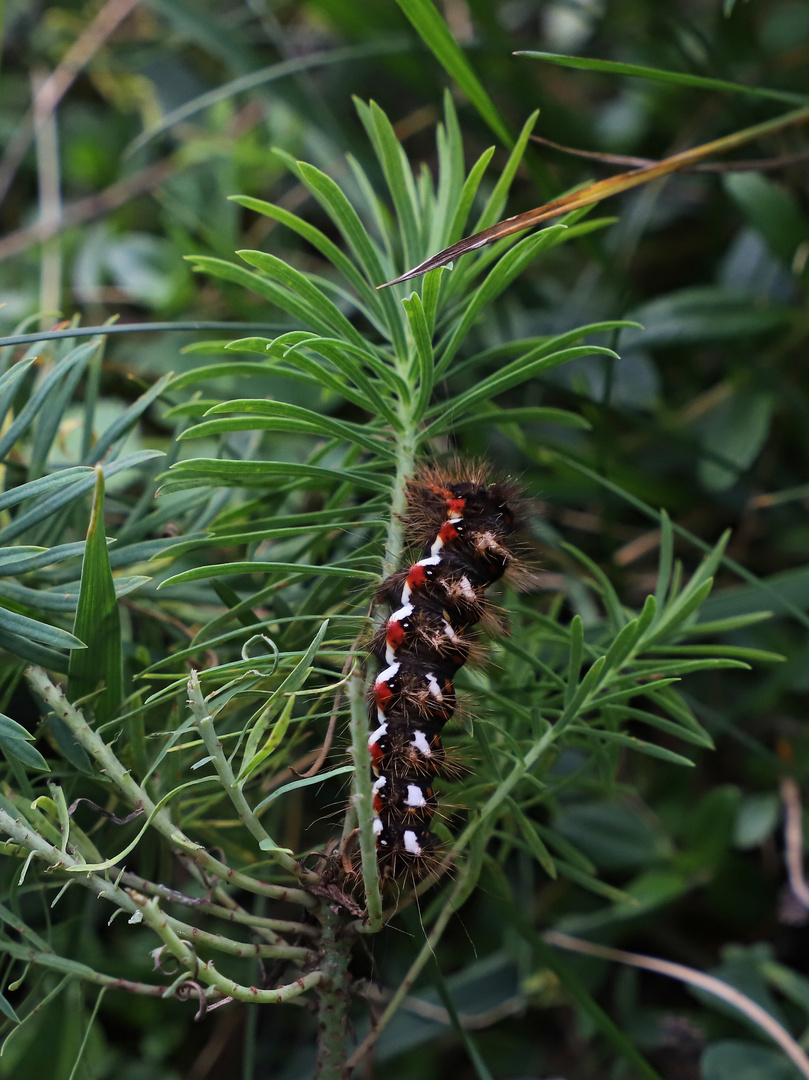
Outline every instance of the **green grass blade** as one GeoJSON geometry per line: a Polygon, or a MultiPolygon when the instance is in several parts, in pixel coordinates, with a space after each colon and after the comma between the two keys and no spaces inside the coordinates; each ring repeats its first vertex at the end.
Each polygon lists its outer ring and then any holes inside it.
{"type": "Polygon", "coordinates": [[[514,140],[499,113],[443,19],[430,0],[397,0],[399,6],[416,30],[447,72],[455,81],[484,120],[502,143],[509,148],[513,145],[514,140]]]}
{"type": "Polygon", "coordinates": [[[120,619],[114,583],[108,556],[103,517],[104,495],[104,472],[100,467],[96,469],[96,483],[82,569],[80,592],[73,631],[87,646],[86,650],[76,651],[71,655],[68,672],[68,699],[74,701],[93,693],[101,681],[105,688],[104,693],[94,700],[94,710],[97,722],[103,723],[116,713],[124,697],[123,666],[120,619]]]}
{"type": "Polygon", "coordinates": [[[644,78],[659,82],[694,88],[744,94],[784,103],[801,105],[809,102],[809,96],[782,91],[743,85],[725,80],[628,63],[571,56],[546,52],[525,50],[515,54],[574,69],[600,72],[610,74],[644,78]]]}

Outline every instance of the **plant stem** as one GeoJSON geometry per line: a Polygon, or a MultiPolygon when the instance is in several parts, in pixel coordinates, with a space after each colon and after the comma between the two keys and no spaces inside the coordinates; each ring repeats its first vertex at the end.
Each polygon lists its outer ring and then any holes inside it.
{"type": "Polygon", "coordinates": [[[243,888],[256,894],[313,908],[317,906],[317,900],[306,891],[256,880],[248,875],[234,870],[210,854],[184,834],[173,822],[165,809],[157,807],[142,787],[138,785],[104,741],[89,725],[81,712],[70,704],[41,668],[31,667],[26,671],[26,677],[35,691],[69,728],[77,741],[96,763],[99,771],[114,783],[128,803],[134,808],[143,810],[152,824],[170,844],[173,849],[186,855],[195,869],[200,869],[237,888],[243,888]]]}
{"type": "Polygon", "coordinates": [[[218,971],[212,961],[200,962],[191,944],[183,939],[176,933],[159,907],[156,899],[146,901],[138,905],[144,921],[162,940],[166,949],[185,967],[193,980],[202,982],[222,996],[245,1002],[257,1004],[279,1004],[322,984],[326,978],[321,970],[310,972],[288,984],[271,989],[259,989],[253,986],[244,986],[226,977],[218,971]]]}
{"type": "MultiPolygon", "coordinates": [[[[375,835],[373,831],[373,799],[368,748],[369,728],[365,689],[366,680],[361,670],[356,669],[349,681],[351,751],[355,766],[350,812],[355,813],[359,830],[361,860],[367,915],[360,928],[364,933],[374,933],[381,929],[383,922],[375,835]]],[[[417,412],[415,347],[411,340],[407,355],[396,355],[395,370],[404,389],[395,403],[400,428],[396,438],[396,470],[392,488],[390,514],[387,526],[386,547],[382,570],[383,578],[389,576],[401,562],[404,543],[402,515],[406,507],[406,483],[414,473],[419,441],[419,427],[421,419],[417,412]]]]}
{"type": "Polygon", "coordinates": [[[188,700],[204,742],[223,788],[248,832],[257,840],[262,851],[270,852],[274,860],[290,872],[313,883],[318,881],[317,875],[303,867],[296,859],[278,847],[255,815],[238,784],[218,738],[213,721],[202,693],[197,672],[192,670],[188,682],[188,700]]]}
{"type": "Polygon", "coordinates": [[[315,926],[290,920],[281,920],[254,915],[244,909],[229,897],[223,897],[223,903],[217,904],[202,897],[193,897],[161,884],[152,882],[133,873],[127,872],[121,876],[121,882],[125,885],[147,895],[158,896],[165,900],[179,904],[232,923],[247,925],[255,932],[262,934],[270,941],[279,941],[278,934],[285,933],[307,937],[316,937],[318,932],[315,926]]]}
{"type": "Polygon", "coordinates": [[[344,920],[325,903],[320,913],[322,932],[323,958],[320,967],[326,980],[318,990],[319,1009],[318,1052],[315,1073],[316,1080],[344,1080],[348,1033],[347,1010],[350,999],[350,978],[348,970],[350,960],[352,939],[344,934],[344,920]]]}

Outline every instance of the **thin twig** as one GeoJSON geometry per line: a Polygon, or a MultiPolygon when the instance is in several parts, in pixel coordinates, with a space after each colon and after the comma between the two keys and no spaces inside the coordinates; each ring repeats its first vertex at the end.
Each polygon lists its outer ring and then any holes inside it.
{"type": "Polygon", "coordinates": [[[44,244],[40,265],[40,288],[39,307],[42,314],[39,329],[48,329],[52,321],[52,313],[60,311],[62,270],[61,243],[58,235],[62,213],[59,151],[57,127],[53,112],[43,111],[41,90],[48,80],[43,69],[36,67],[31,76],[34,103],[36,158],[40,226],[52,234],[51,239],[44,244]]]}
{"type": "Polygon", "coordinates": [[[785,811],[785,833],[786,863],[790,888],[794,896],[805,908],[809,909],[809,886],[805,880],[803,862],[803,829],[800,790],[795,780],[789,776],[783,776],[781,782],[780,789],[785,811]]]}
{"type": "Polygon", "coordinates": [[[45,122],[53,115],[59,103],[78,75],[107,39],[134,8],[139,0],[109,0],[83,31],[45,82],[38,88],[34,102],[8,143],[0,163],[0,203],[4,200],[18,169],[31,145],[37,126],[45,122]]]}
{"type": "Polygon", "coordinates": [[[581,940],[556,931],[547,931],[543,936],[545,941],[557,947],[651,971],[677,980],[698,988],[724,1001],[744,1014],[775,1041],[793,1062],[804,1077],[809,1078],[809,1058],[784,1027],[759,1005],[741,992],[719,979],[683,965],[581,940]]]}
{"type": "Polygon", "coordinates": [[[46,221],[41,218],[32,225],[12,232],[0,240],[0,261],[25,251],[33,244],[47,241],[68,228],[83,224],[120,206],[134,198],[152,191],[174,172],[175,166],[171,159],[166,158],[112,184],[102,191],[64,205],[59,219],[46,221]]]}
{"type": "MultiPolygon", "coordinates": [[[[727,162],[705,162],[681,168],[680,172],[702,172],[721,173],[755,171],[774,171],[809,160],[809,149],[791,154],[769,158],[749,159],[727,162]]],[[[590,151],[563,145],[533,134],[531,140],[552,149],[569,155],[596,161],[608,165],[633,168],[648,167],[660,163],[655,159],[590,151]]]]}
{"type": "MultiPolygon", "coordinates": [[[[463,1029],[471,1031],[484,1030],[503,1019],[521,1012],[526,1006],[525,998],[520,995],[515,995],[480,1013],[472,1013],[458,1012],[458,1018],[463,1029]]],[[[417,997],[408,995],[401,1001],[401,1008],[429,1021],[447,1026],[452,1026],[452,1020],[447,1009],[441,1006],[417,997]]],[[[372,1003],[386,1004],[393,998],[393,991],[369,983],[361,991],[362,995],[372,1003]]]]}
{"type": "Polygon", "coordinates": [[[203,897],[193,897],[164,885],[152,882],[134,873],[126,872],[121,875],[120,882],[124,885],[151,896],[157,896],[167,901],[191,908],[228,922],[249,926],[252,931],[261,934],[271,941],[279,940],[278,933],[284,933],[307,937],[317,937],[318,931],[315,926],[288,920],[273,919],[255,915],[245,910],[230,897],[225,897],[229,904],[217,904],[203,897]]]}

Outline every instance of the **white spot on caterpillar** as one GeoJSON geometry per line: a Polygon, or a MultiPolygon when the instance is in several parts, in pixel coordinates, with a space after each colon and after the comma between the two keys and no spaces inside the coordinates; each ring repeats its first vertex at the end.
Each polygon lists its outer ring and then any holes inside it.
{"type": "Polygon", "coordinates": [[[383,830],[384,826],[382,821],[379,817],[375,817],[373,821],[373,831],[374,835],[378,836],[383,830]]]}
{"type": "Polygon", "coordinates": [[[368,745],[370,747],[374,745],[388,733],[388,726],[386,721],[383,718],[379,727],[370,735],[368,745]]]}
{"type": "Polygon", "coordinates": [[[405,830],[403,833],[403,838],[405,850],[408,854],[417,856],[422,854],[422,848],[418,842],[416,834],[413,830],[405,830]]]}
{"type": "Polygon", "coordinates": [[[444,620],[444,624],[443,633],[454,643],[458,643],[460,639],[458,635],[448,620],[444,620]]]}
{"type": "Polygon", "coordinates": [[[443,701],[443,695],[438,681],[434,675],[428,672],[429,673],[425,673],[425,677],[430,695],[440,702],[443,701]]]}
{"type": "Polygon", "coordinates": [[[378,778],[375,782],[372,789],[374,794],[376,794],[383,788],[387,785],[387,778],[383,775],[378,778]]]}
{"type": "Polygon", "coordinates": [[[423,808],[428,804],[422,790],[418,785],[412,784],[408,784],[407,791],[407,796],[405,804],[408,808],[414,809],[423,808]]]}
{"type": "Polygon", "coordinates": [[[401,608],[391,614],[388,622],[400,622],[412,615],[414,611],[413,603],[406,602],[401,608]]]}
{"type": "Polygon", "coordinates": [[[463,575],[456,583],[462,595],[466,598],[473,601],[477,599],[477,595],[467,576],[463,575]]]}
{"type": "Polygon", "coordinates": [[[432,756],[432,750],[424,732],[417,730],[413,734],[411,744],[419,753],[428,758],[432,756]]]}
{"type": "Polygon", "coordinates": [[[383,684],[397,675],[401,666],[399,662],[394,662],[389,664],[389,666],[377,675],[374,683],[375,687],[383,684]]]}

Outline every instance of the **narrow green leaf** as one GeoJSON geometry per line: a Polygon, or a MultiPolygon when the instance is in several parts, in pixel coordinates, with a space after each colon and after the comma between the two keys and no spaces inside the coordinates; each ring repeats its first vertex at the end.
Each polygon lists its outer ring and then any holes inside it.
{"type": "MultiPolygon", "coordinates": [[[[16,516],[13,522],[0,531],[0,544],[4,544],[29,530],[34,525],[50,517],[60,508],[74,502],[82,495],[93,488],[95,481],[94,471],[89,470],[86,475],[72,483],[61,486],[54,492],[40,502],[16,516]]],[[[103,466],[105,478],[109,478],[123,471],[164,456],[163,452],[152,450],[143,450],[126,455],[110,464],[103,466]]]]}
{"type": "Polygon", "coordinates": [[[410,164],[390,121],[382,109],[372,100],[368,106],[356,97],[354,103],[361,121],[373,146],[392,197],[403,243],[406,262],[420,251],[419,208],[417,195],[410,164]]]}
{"type": "Polygon", "coordinates": [[[650,655],[723,657],[740,659],[753,663],[778,663],[783,662],[787,659],[783,654],[752,647],[715,644],[708,645],[666,645],[648,648],[645,652],[650,655]]]}
{"type": "Polygon", "coordinates": [[[18,723],[4,714],[0,712],[0,736],[9,739],[16,739],[20,740],[33,741],[33,737],[28,730],[18,723]]]}
{"type": "Polygon", "coordinates": [[[421,298],[416,292],[411,297],[403,301],[413,337],[415,352],[413,363],[412,381],[417,387],[416,401],[413,406],[413,414],[418,420],[422,417],[431,399],[433,387],[434,357],[431,335],[421,298]]]}
{"type": "Polygon", "coordinates": [[[222,259],[206,256],[185,256],[196,272],[205,273],[251,290],[270,302],[308,328],[328,336],[333,332],[333,328],[328,320],[323,317],[321,310],[304,299],[299,298],[294,292],[264,276],[222,259]]]}
{"type": "Polygon", "coordinates": [[[440,14],[430,0],[396,0],[401,9],[448,74],[453,78],[486,123],[505,146],[511,147],[514,141],[505,123],[440,14]]]}
{"type": "Polygon", "coordinates": [[[348,319],[324,293],[307,276],[277,257],[266,252],[242,249],[236,252],[241,259],[258,269],[269,278],[278,282],[302,301],[308,304],[321,320],[342,338],[360,347],[364,346],[364,338],[348,319]]]}
{"type": "Polygon", "coordinates": [[[597,690],[603,677],[603,673],[605,662],[605,655],[596,659],[587,672],[570,700],[565,702],[565,708],[557,723],[557,727],[560,731],[566,727],[585,705],[588,700],[597,690]]]}
{"type": "Polygon", "coordinates": [[[364,472],[342,470],[338,473],[326,468],[291,462],[229,460],[201,458],[179,461],[162,478],[165,490],[170,490],[172,479],[186,477],[196,484],[208,483],[220,486],[270,487],[295,483],[308,487],[322,486],[329,491],[338,479],[364,489],[387,493],[390,485],[364,472]]]}
{"type": "MultiPolygon", "coordinates": [[[[83,368],[100,343],[96,339],[74,349],[59,363],[54,366],[45,376],[25,403],[20,411],[0,437],[0,459],[4,458],[19,439],[28,429],[37,417],[51,395],[76,366],[83,368]]],[[[19,364],[10,370],[13,372],[19,364]]]]}
{"type": "Polygon", "coordinates": [[[694,762],[687,758],[670,750],[620,732],[614,732],[583,725],[571,724],[567,729],[568,731],[593,736],[608,742],[614,742],[624,745],[644,754],[676,764],[693,767],[694,762]]]}
{"type": "Polygon", "coordinates": [[[28,641],[34,642],[58,649],[84,650],[84,642],[72,634],[58,627],[50,625],[20,614],[0,605],[0,629],[8,636],[18,636],[28,641]]]}
{"type": "Polygon", "coordinates": [[[515,243],[509,238],[505,241],[506,249],[497,260],[492,268],[467,302],[462,318],[458,320],[437,363],[437,374],[442,374],[448,369],[462,344],[467,338],[470,328],[477,320],[483,308],[503,292],[508,286],[539,253],[553,245],[557,238],[566,231],[564,226],[556,225],[520,239],[515,243]]]}
{"type": "Polygon", "coordinates": [[[713,579],[708,579],[695,589],[691,589],[691,584],[664,608],[654,626],[644,639],[641,646],[644,651],[650,649],[653,645],[676,637],[681,626],[701,605],[710,593],[713,585],[713,579]]]}
{"type": "Polygon", "coordinates": [[[511,797],[506,800],[524,838],[530,849],[548,876],[555,880],[558,875],[553,858],[539,835],[534,823],[529,820],[511,797]]]}
{"type": "Polygon", "coordinates": [[[363,300],[374,317],[378,319],[383,319],[381,295],[368,281],[341,249],[320,230],[303,219],[278,206],[259,199],[247,196],[231,196],[232,201],[263,215],[284,225],[301,236],[334,265],[351,284],[363,300]]]}
{"type": "Polygon", "coordinates": [[[640,618],[633,620],[622,628],[611,644],[605,656],[605,673],[614,670],[618,670],[633,650],[640,636],[642,628],[640,618]]]}
{"type": "Polygon", "coordinates": [[[112,423],[92,446],[82,464],[87,465],[93,465],[105,458],[111,448],[129,432],[156,399],[163,394],[170,382],[172,377],[170,373],[159,379],[112,423]]]}
{"type": "MultiPolygon", "coordinates": [[[[482,153],[474,164],[465,181],[459,198],[447,219],[449,226],[440,246],[447,247],[459,240],[466,231],[467,222],[484,175],[495,151],[495,147],[490,147],[482,153]]],[[[440,247],[437,242],[432,248],[440,247]]]]}
{"type": "Polygon", "coordinates": [[[664,509],[660,511],[660,529],[661,533],[660,552],[658,563],[658,574],[655,592],[655,596],[658,612],[663,610],[671,582],[673,561],[673,534],[670,517],[664,509]]]}
{"type": "Polygon", "coordinates": [[[592,426],[582,415],[553,407],[536,407],[511,408],[494,408],[476,410],[475,414],[453,422],[453,431],[471,426],[478,427],[482,424],[489,424],[500,427],[510,424],[524,425],[533,423],[542,424],[552,424],[584,430],[590,430],[592,426]]]}
{"type": "MultiPolygon", "coordinates": [[[[623,705],[615,709],[615,715],[624,721],[635,720],[656,728],[692,744],[708,749],[714,749],[714,741],[705,729],[694,719],[692,723],[685,725],[681,722],[666,719],[648,711],[627,705],[623,705]]],[[[602,710],[605,716],[610,716],[613,707],[607,706],[602,710]]],[[[659,704],[659,695],[654,694],[655,700],[659,704]]]]}
{"type": "MultiPolygon", "coordinates": [[[[273,373],[272,364],[267,360],[261,363],[253,362],[228,360],[228,361],[196,368],[173,377],[167,387],[167,391],[179,390],[198,383],[220,378],[227,378],[241,376],[249,377],[259,375],[267,376],[273,373]]],[[[261,351],[266,356],[266,348],[261,351]]],[[[229,346],[234,343],[228,342],[229,346]]]]}
{"type": "Polygon", "coordinates": [[[617,355],[611,350],[595,346],[581,346],[538,358],[532,361],[523,358],[483,380],[467,391],[432,409],[431,413],[441,413],[428,429],[428,437],[433,437],[454,424],[456,419],[469,411],[483,401],[489,401],[495,396],[524,383],[541,372],[546,371],[583,356],[601,355],[613,357],[617,355]]]}
{"type": "Polygon", "coordinates": [[[359,569],[331,564],[321,565],[310,565],[294,563],[245,561],[200,567],[179,573],[159,583],[159,589],[192,581],[206,580],[214,576],[242,575],[251,573],[288,574],[307,576],[333,576],[374,581],[379,581],[379,574],[359,569]]]}
{"type": "MultiPolygon", "coordinates": [[[[303,162],[295,163],[289,156],[275,151],[277,155],[292,169],[324,209],[339,231],[370,283],[379,284],[386,278],[386,269],[383,265],[381,253],[375,246],[357,212],[335,181],[313,166],[303,162]]],[[[386,296],[383,292],[382,303],[391,339],[398,352],[404,352],[405,345],[403,313],[394,295],[386,296]]]]}
{"type": "Polygon", "coordinates": [[[574,69],[645,78],[653,81],[703,89],[744,94],[791,104],[805,104],[808,96],[784,91],[742,85],[725,80],[628,63],[597,59],[577,57],[540,51],[523,50],[514,54],[574,69]]]}
{"type": "MultiPolygon", "coordinates": [[[[336,420],[330,417],[296,405],[266,400],[237,399],[219,404],[207,411],[206,416],[218,417],[224,414],[248,413],[270,421],[275,418],[300,422],[302,431],[305,424],[314,433],[347,440],[376,453],[388,454],[387,446],[382,440],[367,434],[368,426],[336,420]]],[[[208,435],[225,428],[210,428],[210,422],[204,422],[184,431],[179,439],[208,435]]],[[[249,430],[249,428],[237,428],[233,430],[249,430]]],[[[215,421],[215,423],[225,423],[228,421],[215,421]]],[[[263,429],[260,423],[256,429],[263,429]]]]}
{"type": "Polygon", "coordinates": [[[27,767],[44,772],[49,772],[50,768],[47,761],[37,749],[29,743],[19,738],[8,738],[0,731],[0,750],[6,759],[15,758],[27,767]]]}
{"type": "Polygon", "coordinates": [[[267,797],[255,806],[254,813],[258,812],[278,799],[298,789],[320,783],[335,777],[353,773],[354,768],[351,764],[309,777],[302,778],[275,790],[267,797]]]}
{"type": "Polygon", "coordinates": [[[770,611],[756,611],[750,613],[712,621],[699,622],[684,629],[687,637],[702,636],[709,636],[719,635],[748,627],[771,618],[774,613],[770,611]]]}
{"type": "Polygon", "coordinates": [[[0,512],[27,499],[37,497],[79,479],[88,478],[92,475],[92,469],[81,466],[59,470],[49,475],[13,488],[0,495],[0,512]]]}
{"type": "Polygon", "coordinates": [[[3,1015],[14,1023],[19,1024],[22,1022],[10,1003],[7,999],[4,994],[0,993],[0,1011],[2,1011],[3,1015]]]}
{"type": "Polygon", "coordinates": [[[82,567],[81,584],[73,632],[88,645],[86,649],[71,655],[68,673],[67,698],[72,702],[92,694],[101,682],[105,691],[92,702],[98,724],[106,722],[118,711],[124,695],[122,650],[120,620],[113,576],[110,566],[104,527],[104,472],[100,466],[96,470],[96,484],[82,567]]]}
{"type": "Polygon", "coordinates": [[[252,746],[249,741],[244,754],[242,767],[236,782],[241,784],[266,760],[272,755],[282,741],[289,726],[295,701],[294,696],[290,696],[287,700],[281,714],[274,724],[268,737],[261,748],[257,750],[257,742],[252,746]]]}
{"type": "Polygon", "coordinates": [[[629,894],[600,880],[592,875],[565,861],[557,858],[555,864],[560,875],[570,880],[593,893],[611,900],[616,903],[626,904],[635,902],[629,894]]]}

